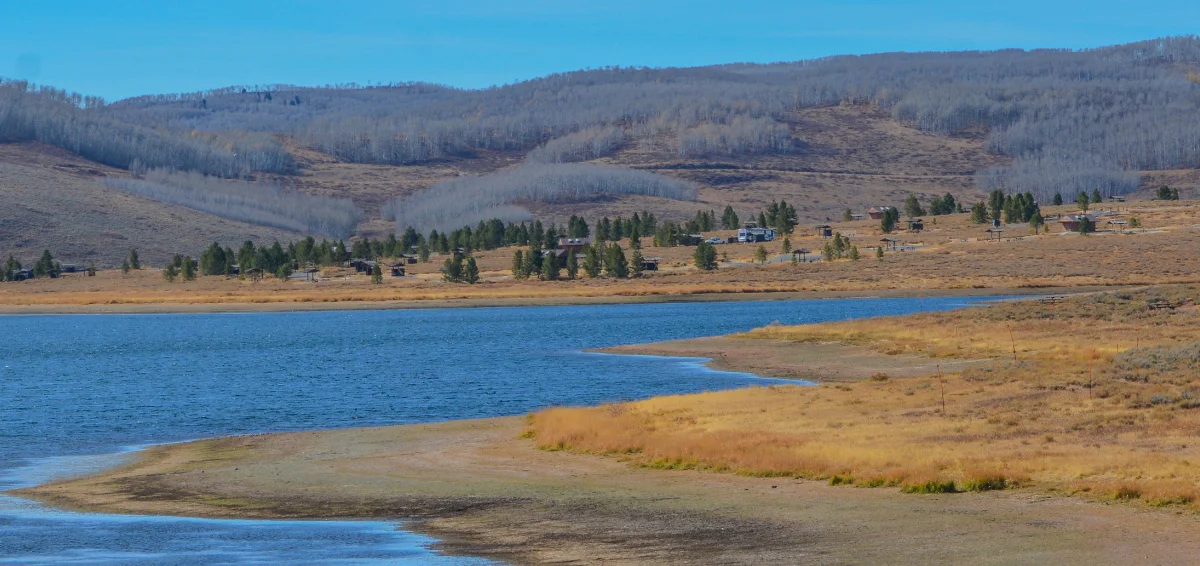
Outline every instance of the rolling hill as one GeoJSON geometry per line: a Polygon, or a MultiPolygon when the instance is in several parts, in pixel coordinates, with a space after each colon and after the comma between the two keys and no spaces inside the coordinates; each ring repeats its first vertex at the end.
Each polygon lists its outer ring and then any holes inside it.
{"type": "Polygon", "coordinates": [[[1185,36],[1084,51],[1055,50],[889,54],[763,65],[729,65],[681,69],[612,68],[565,73],[490,89],[466,90],[416,83],[363,88],[354,85],[233,87],[198,93],[145,96],[113,103],[15,81],[0,83],[0,254],[15,253],[25,261],[49,247],[65,261],[112,266],[133,245],[145,250],[149,262],[160,263],[175,252],[195,253],[207,242],[298,238],[306,225],[341,233],[305,216],[305,207],[358,211],[350,232],[375,237],[397,230],[395,216],[424,230],[503,209],[559,222],[576,213],[591,218],[651,211],[661,218],[684,218],[730,205],[741,213],[755,213],[774,199],[786,199],[806,223],[877,204],[899,204],[911,191],[924,201],[949,192],[960,201],[975,201],[987,190],[1030,191],[1040,198],[1094,189],[1117,195],[1168,183],[1190,196],[1200,165],[1200,39],[1185,36]],[[522,191],[520,172],[548,164],[577,175],[582,171],[609,175],[584,195],[568,187],[522,191]],[[690,190],[650,193],[631,184],[635,175],[610,175],[612,168],[639,170],[667,184],[682,181],[690,190]],[[409,213],[419,205],[450,211],[439,225],[409,213]],[[264,185],[273,204],[259,218],[247,204],[264,185]]]}

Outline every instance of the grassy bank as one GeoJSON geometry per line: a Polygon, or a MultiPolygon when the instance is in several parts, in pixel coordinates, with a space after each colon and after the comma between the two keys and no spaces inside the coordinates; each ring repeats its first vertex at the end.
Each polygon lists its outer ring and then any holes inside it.
{"type": "Polygon", "coordinates": [[[907,491],[989,490],[1023,485],[1053,492],[1193,508],[1200,493],[1200,448],[1194,439],[1200,426],[1200,332],[1200,290],[1193,286],[1171,286],[1076,297],[1057,304],[1029,301],[956,311],[805,326],[763,328],[729,339],[722,348],[755,350],[765,343],[843,343],[902,358],[923,357],[934,367],[919,376],[881,371],[856,382],[812,387],[771,387],[663,398],[592,408],[551,409],[535,415],[529,432],[544,449],[612,455],[644,467],[727,471],[745,475],[808,478],[855,486],[898,486],[907,491]]]}
{"type": "MultiPolygon", "coordinates": [[[[652,247],[650,238],[643,238],[643,256],[662,258],[661,269],[634,279],[595,278],[566,281],[513,280],[510,270],[514,247],[476,253],[482,279],[475,285],[445,283],[437,272],[443,258],[408,266],[408,277],[385,277],[382,284],[372,284],[366,275],[343,268],[324,268],[319,282],[267,280],[256,282],[213,276],[190,282],[167,283],[156,269],[132,272],[103,271],[93,278],[77,274],[58,279],[0,284],[0,312],[123,312],[233,310],[345,309],[406,304],[428,306],[484,304],[522,304],[656,301],[693,297],[755,298],[786,293],[815,297],[843,294],[869,295],[892,294],[1008,293],[1017,290],[1108,288],[1138,285],[1200,283],[1200,276],[1192,266],[1194,251],[1200,244],[1200,202],[1146,202],[1109,204],[1098,233],[1083,237],[1054,226],[1035,235],[1027,225],[1009,225],[1001,241],[989,241],[982,225],[972,224],[967,214],[932,217],[923,232],[890,234],[904,251],[889,251],[879,260],[872,253],[883,236],[876,221],[837,222],[835,228],[859,248],[864,259],[792,264],[780,241],[765,243],[770,261],[763,266],[753,263],[758,244],[717,245],[719,255],[725,258],[714,272],[698,271],[692,264],[690,247],[652,247]],[[1124,226],[1107,223],[1136,217],[1146,230],[1112,230],[1124,226]]],[[[827,242],[808,228],[801,227],[789,238],[792,249],[809,249],[813,258],[827,242]]],[[[1073,212],[1069,206],[1045,207],[1046,215],[1073,212]]],[[[728,237],[729,231],[711,233],[728,237]]]]}

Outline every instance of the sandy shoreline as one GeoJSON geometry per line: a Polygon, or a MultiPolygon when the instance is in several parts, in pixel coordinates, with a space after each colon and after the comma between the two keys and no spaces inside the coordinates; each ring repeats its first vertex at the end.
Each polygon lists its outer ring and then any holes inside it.
{"type": "Polygon", "coordinates": [[[933,289],[893,289],[874,291],[739,292],[687,294],[535,297],[403,300],[399,301],[356,301],[350,300],[323,302],[314,301],[173,303],[59,304],[50,302],[29,304],[0,304],[0,315],[101,314],[177,314],[202,313],[293,312],[494,307],[601,305],[606,304],[642,304],[741,301],[771,301],[862,298],[1013,296],[1086,293],[1114,289],[1101,286],[1078,287],[933,289]]]}
{"type": "Polygon", "coordinates": [[[834,487],[818,482],[685,471],[644,470],[607,458],[536,450],[531,440],[520,438],[524,419],[514,417],[417,425],[247,436],[152,447],[126,466],[102,474],[19,491],[15,494],[75,510],[223,518],[363,518],[412,520],[404,527],[439,538],[439,549],[450,554],[491,557],[521,563],[578,562],[657,563],[1084,563],[1183,562],[1192,559],[1197,520],[1168,512],[1094,504],[1022,491],[930,496],[903,495],[895,490],[834,487]]]}

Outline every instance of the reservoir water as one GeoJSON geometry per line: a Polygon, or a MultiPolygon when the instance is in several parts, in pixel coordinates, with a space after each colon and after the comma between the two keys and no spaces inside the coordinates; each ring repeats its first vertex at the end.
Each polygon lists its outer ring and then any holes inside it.
{"type": "MultiPolygon", "coordinates": [[[[699,360],[586,354],[582,350],[606,346],[726,334],[778,322],[792,324],[956,308],[983,298],[927,298],[923,299],[865,299],[462,309],[163,315],[0,316],[0,491],[114,465],[138,446],[232,434],[396,424],[520,414],[554,405],[584,405],[654,396],[741,387],[771,382],[754,376],[708,370],[699,360]]],[[[396,564],[415,563],[470,564],[482,561],[442,556],[428,549],[433,540],[403,531],[402,525],[375,521],[227,521],[71,513],[0,494],[0,564],[396,564]]]]}

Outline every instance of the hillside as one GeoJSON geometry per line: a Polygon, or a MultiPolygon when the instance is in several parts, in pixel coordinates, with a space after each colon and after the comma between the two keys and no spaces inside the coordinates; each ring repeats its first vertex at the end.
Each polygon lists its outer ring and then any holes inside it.
{"type": "Polygon", "coordinates": [[[136,247],[141,257],[152,265],[161,265],[175,253],[193,254],[213,241],[234,243],[246,240],[267,240],[292,236],[284,231],[223,219],[187,208],[129,195],[104,187],[98,179],[128,176],[125,172],[84,160],[64,151],[39,144],[0,144],[0,252],[5,259],[11,253],[28,265],[46,249],[51,249],[62,263],[77,263],[84,266],[93,261],[100,267],[116,267],[127,257],[131,247],[136,247]]]}
{"type": "Polygon", "coordinates": [[[23,261],[45,246],[73,261],[111,262],[124,241],[192,254],[211,235],[230,245],[244,237],[291,238],[329,223],[312,220],[313,207],[347,212],[321,236],[382,236],[412,224],[421,230],[454,228],[493,216],[561,221],[576,213],[591,219],[649,211],[663,219],[681,219],[732,205],[745,219],[774,199],[787,199],[804,223],[839,217],[844,209],[899,203],[911,191],[924,202],[948,192],[968,204],[993,188],[1033,193],[1044,202],[1057,192],[1072,200],[1077,191],[1123,194],[1169,184],[1191,196],[1200,166],[1200,89],[1191,73],[1200,62],[1200,39],[1183,36],[1086,51],[1049,50],[869,55],[775,64],[655,69],[612,68],[564,73],[490,89],[464,90],[418,83],[373,87],[271,85],[141,97],[113,103],[20,82],[0,82],[0,160],[3,164],[0,253],[20,252],[23,261]],[[142,208],[188,211],[154,224],[157,244],[139,242],[142,208]],[[43,228],[31,207],[50,217],[70,218],[69,227],[43,228]],[[110,181],[133,176],[139,183],[110,181]]]}

